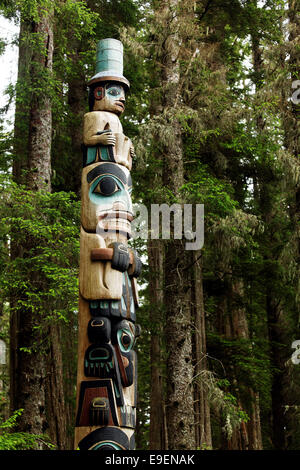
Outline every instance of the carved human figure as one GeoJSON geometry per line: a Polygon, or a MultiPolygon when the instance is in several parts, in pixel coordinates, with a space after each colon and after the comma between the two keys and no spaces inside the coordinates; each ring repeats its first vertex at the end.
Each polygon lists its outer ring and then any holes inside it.
{"type": "Polygon", "coordinates": [[[137,364],[133,348],[140,329],[135,323],[138,300],[136,280],[141,270],[141,262],[135,251],[128,248],[127,242],[131,235],[131,223],[133,219],[131,195],[132,183],[130,173],[134,151],[131,140],[123,134],[123,130],[119,117],[125,110],[126,93],[130,83],[123,77],[121,43],[115,40],[108,39],[100,41],[98,49],[97,73],[89,82],[89,112],[84,115],[83,144],[83,155],[80,253],[78,366],[77,387],[77,408],[75,438],[75,448],[99,450],[133,449],[136,408],[137,364]],[[119,68],[115,66],[116,56],[111,60],[113,47],[119,61],[119,68]]]}
{"type": "Polygon", "coordinates": [[[87,156],[87,163],[91,163],[93,159],[96,161],[112,161],[126,166],[130,171],[132,166],[132,159],[134,156],[134,148],[130,139],[123,134],[123,129],[119,117],[125,111],[125,92],[126,88],[125,84],[118,84],[112,81],[108,81],[100,86],[91,86],[89,93],[89,104],[90,112],[85,114],[84,119],[83,141],[86,146],[91,148],[87,156]]]}

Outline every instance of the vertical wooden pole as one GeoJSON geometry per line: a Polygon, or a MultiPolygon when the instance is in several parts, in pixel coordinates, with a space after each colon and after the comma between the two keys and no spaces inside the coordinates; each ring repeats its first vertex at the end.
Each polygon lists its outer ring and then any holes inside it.
{"type": "Polygon", "coordinates": [[[80,253],[78,360],[75,447],[81,450],[130,450],[135,448],[134,431],[136,418],[137,372],[136,354],[133,348],[140,329],[135,324],[138,301],[136,281],[141,269],[141,262],[136,253],[128,248],[127,242],[131,235],[132,205],[130,193],[132,184],[130,173],[134,151],[131,141],[124,134],[119,118],[125,108],[125,95],[130,83],[123,75],[123,46],[118,40],[104,39],[98,43],[96,73],[88,83],[90,112],[84,116],[83,140],[84,144],[81,190],[82,197],[80,253]]]}

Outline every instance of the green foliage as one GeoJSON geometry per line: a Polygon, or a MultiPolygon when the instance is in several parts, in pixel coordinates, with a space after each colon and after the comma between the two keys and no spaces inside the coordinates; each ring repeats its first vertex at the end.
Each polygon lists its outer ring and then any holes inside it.
{"type": "Polygon", "coordinates": [[[77,311],[78,287],[79,225],[80,227],[79,212],[80,207],[73,194],[62,193],[34,192],[17,185],[6,179],[1,178],[0,185],[1,249],[0,254],[2,265],[0,280],[2,299],[12,302],[17,310],[28,309],[36,314],[36,331],[43,329],[49,322],[58,321],[68,322],[73,314],[77,311]],[[18,248],[20,255],[11,260],[8,251],[9,244],[18,248]]]}
{"type": "Polygon", "coordinates": [[[48,440],[47,436],[33,434],[21,432],[13,432],[13,428],[17,425],[17,421],[18,417],[22,414],[23,410],[21,409],[16,411],[6,420],[0,419],[0,450],[38,450],[42,448],[46,448],[49,450],[54,449],[54,446],[48,440]]]}
{"type": "MultiPolygon", "coordinates": [[[[243,396],[243,402],[245,406],[251,405],[249,394],[249,389],[258,390],[261,398],[265,405],[270,405],[270,396],[272,368],[270,361],[268,347],[265,341],[258,337],[252,340],[243,338],[231,339],[222,337],[215,333],[209,331],[208,336],[208,343],[211,354],[215,357],[221,358],[222,364],[222,369],[226,375],[231,370],[237,371],[239,379],[239,387],[240,395],[243,396]]],[[[221,374],[221,369],[212,362],[213,369],[221,374]]],[[[224,385],[229,386],[230,384],[224,382],[224,385]]]]}
{"type": "MultiPolygon", "coordinates": [[[[179,60],[181,76],[176,109],[167,110],[154,108],[168,90],[162,88],[160,55],[169,25],[156,24],[153,10],[159,2],[103,0],[93,2],[79,1],[20,0],[0,2],[1,11],[8,17],[38,20],[41,8],[54,7],[55,49],[53,75],[39,75],[34,83],[29,75],[20,86],[18,99],[25,111],[31,96],[46,92],[51,96],[54,128],[52,187],[56,193],[32,193],[2,177],[0,183],[0,289],[2,301],[12,301],[12,307],[20,311],[28,309],[36,315],[35,332],[45,331],[50,320],[72,326],[77,307],[78,288],[79,204],[69,190],[74,191],[74,168],[82,156],[72,148],[72,129],[79,131],[84,107],[71,111],[71,103],[78,98],[75,92],[85,93],[85,82],[94,74],[96,42],[105,37],[122,38],[125,48],[125,76],[131,81],[131,89],[122,123],[126,134],[136,140],[137,159],[133,165],[134,199],[148,205],[152,203],[174,202],[174,195],[161,184],[163,142],[174,137],[172,119],[179,119],[183,138],[185,183],[181,189],[184,202],[205,204],[205,243],[202,253],[207,346],[211,375],[201,378],[208,390],[212,414],[214,443],[218,441],[215,410],[221,415],[223,430],[228,440],[242,423],[249,424],[251,413],[250,389],[259,394],[264,446],[270,446],[272,402],[272,380],[284,371],[284,408],[292,423],[292,430],[297,437],[300,431],[298,411],[293,405],[299,386],[299,372],[288,363],[291,338],[297,338],[299,322],[299,274],[296,260],[298,236],[293,210],[298,181],[296,165],[285,147],[290,125],[284,127],[285,96],[290,75],[289,59],[292,48],[284,29],[287,16],[287,2],[269,0],[265,2],[217,0],[204,4],[195,2],[188,16],[178,15],[182,43],[179,60]],[[234,335],[232,326],[236,312],[242,312],[249,328],[242,337],[234,335]],[[254,46],[261,55],[260,68],[253,63],[254,46]],[[269,334],[274,326],[282,336],[277,342],[269,334]],[[10,260],[10,246],[18,247],[19,255],[10,260]],[[278,319],[270,310],[270,298],[278,308],[278,319]],[[281,363],[275,362],[273,354],[279,351],[281,363]],[[235,286],[241,287],[233,296],[235,286]]],[[[143,278],[143,306],[138,312],[138,322],[142,324],[142,336],[136,346],[139,357],[139,393],[138,416],[140,427],[138,446],[143,449],[148,443],[149,420],[151,331],[156,333],[162,325],[153,325],[147,268],[143,278]]],[[[11,162],[11,136],[5,132],[1,121],[0,167],[8,173],[11,162]]],[[[24,38],[31,51],[41,49],[40,37],[29,35],[24,38]]],[[[29,448],[35,444],[19,435],[20,442],[6,442],[13,448],[29,448]]],[[[2,429],[0,445],[4,445],[3,433],[15,423],[15,414],[2,429]]],[[[15,92],[11,87],[11,99],[15,92]]]]}
{"type": "Polygon", "coordinates": [[[200,163],[194,168],[196,170],[187,183],[181,188],[183,193],[185,196],[185,200],[191,203],[201,203],[205,205],[205,209],[207,213],[207,218],[209,222],[217,218],[224,217],[228,214],[232,213],[239,204],[233,198],[233,191],[229,184],[218,179],[210,174],[206,165],[202,165],[200,163]]]}
{"type": "MultiPolygon", "coordinates": [[[[67,84],[71,77],[75,77],[82,72],[86,73],[86,77],[91,76],[94,72],[94,48],[103,24],[98,12],[90,9],[84,1],[73,1],[69,0],[64,2],[59,2],[55,4],[55,17],[54,28],[56,48],[56,52],[54,60],[54,70],[57,83],[56,93],[57,99],[61,98],[60,93],[62,84],[67,84]],[[76,54],[76,60],[73,59],[76,54]]],[[[65,108],[60,111],[66,112],[65,108]]]]}

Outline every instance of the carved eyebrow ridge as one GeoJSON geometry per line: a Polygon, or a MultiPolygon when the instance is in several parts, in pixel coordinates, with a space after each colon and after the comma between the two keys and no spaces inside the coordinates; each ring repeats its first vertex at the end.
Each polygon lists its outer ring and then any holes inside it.
{"type": "Polygon", "coordinates": [[[125,184],[131,185],[132,184],[131,179],[131,175],[127,178],[124,172],[118,167],[115,164],[111,163],[105,163],[97,166],[90,171],[87,175],[87,182],[90,183],[99,175],[108,174],[115,176],[119,179],[125,184]]]}

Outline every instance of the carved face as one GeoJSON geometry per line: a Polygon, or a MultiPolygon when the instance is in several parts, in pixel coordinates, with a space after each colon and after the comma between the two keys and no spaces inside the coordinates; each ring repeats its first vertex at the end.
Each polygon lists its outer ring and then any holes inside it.
{"type": "Polygon", "coordinates": [[[82,188],[83,195],[82,213],[84,216],[82,219],[83,225],[86,230],[95,230],[104,237],[106,233],[117,232],[122,232],[130,236],[131,230],[131,222],[133,219],[133,213],[131,197],[132,183],[129,170],[124,166],[112,163],[97,163],[83,169],[82,188]]]}
{"type": "Polygon", "coordinates": [[[125,91],[122,85],[117,84],[113,82],[108,82],[103,86],[99,86],[94,89],[94,100],[95,98],[93,109],[95,111],[108,111],[119,115],[123,113],[125,109],[125,91]]]}
{"type": "MultiPolygon", "coordinates": [[[[88,329],[88,333],[89,339],[95,341],[86,349],[84,365],[86,377],[112,378],[115,383],[115,386],[121,394],[121,387],[128,387],[133,384],[134,376],[134,372],[135,352],[132,350],[135,343],[135,327],[133,323],[127,320],[116,321],[103,317],[95,317],[89,322],[88,329]]],[[[121,404],[121,396],[118,404],[121,404]]]]}
{"type": "Polygon", "coordinates": [[[112,333],[112,340],[113,344],[117,344],[122,354],[131,351],[135,343],[135,327],[133,323],[127,320],[122,320],[113,326],[112,333]]]}

